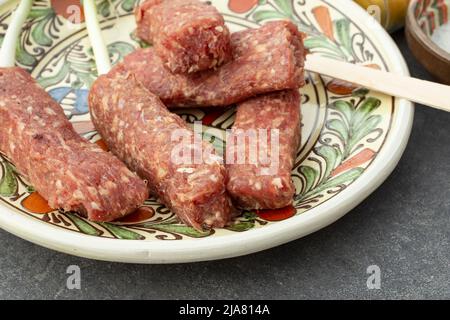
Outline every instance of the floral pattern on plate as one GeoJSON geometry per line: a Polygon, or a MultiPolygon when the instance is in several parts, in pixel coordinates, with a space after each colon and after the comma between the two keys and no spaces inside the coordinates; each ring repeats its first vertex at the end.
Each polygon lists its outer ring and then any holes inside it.
{"type": "MultiPolygon", "coordinates": [[[[203,233],[181,224],[174,214],[154,199],[149,199],[140,210],[121,221],[113,223],[93,223],[75,214],[52,209],[5,157],[1,154],[0,197],[1,205],[11,207],[19,214],[23,214],[59,228],[97,237],[145,241],[196,239],[208,237],[223,237],[230,234],[268,226],[304,213],[322,204],[342,192],[365,172],[380,151],[389,132],[394,110],[394,102],[391,98],[348,83],[325,78],[315,74],[306,73],[307,85],[302,90],[303,117],[302,144],[292,176],[297,189],[294,206],[278,210],[246,211],[228,228],[203,233]]],[[[95,65],[82,18],[79,24],[70,22],[70,14],[67,10],[75,1],[55,1],[37,0],[22,34],[17,57],[17,64],[29,70],[36,79],[63,108],[79,133],[104,147],[90,122],[87,103],[88,91],[96,77],[95,65]]],[[[329,2],[322,0],[303,1],[281,0],[216,0],[211,2],[223,13],[232,31],[255,27],[267,21],[275,19],[292,19],[308,37],[304,43],[311,53],[383,69],[387,68],[382,56],[368,36],[343,13],[329,2]]],[[[101,22],[114,64],[137,47],[145,45],[134,36],[134,25],[133,9],[138,0],[97,0],[101,22]]],[[[218,148],[223,147],[225,130],[232,126],[235,110],[231,108],[220,110],[183,110],[178,113],[188,122],[202,121],[205,129],[204,139],[211,141],[218,148]]],[[[10,18],[10,10],[0,11],[0,43],[10,18]]]]}

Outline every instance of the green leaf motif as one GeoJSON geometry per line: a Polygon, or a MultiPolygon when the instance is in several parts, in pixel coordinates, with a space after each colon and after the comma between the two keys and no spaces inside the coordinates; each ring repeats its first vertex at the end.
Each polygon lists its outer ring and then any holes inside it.
{"type": "Polygon", "coordinates": [[[348,140],[349,136],[348,128],[344,122],[338,119],[334,119],[327,122],[327,128],[337,133],[344,143],[348,140]]]}
{"type": "MultiPolygon", "coordinates": [[[[39,78],[38,81],[42,87],[47,88],[60,83],[70,74],[75,75],[76,79],[72,83],[72,87],[75,89],[79,89],[83,87],[90,88],[96,79],[96,75],[91,71],[95,69],[95,62],[93,59],[88,61],[80,61],[70,55],[69,54],[64,63],[57,72],[57,73],[47,78],[39,78]]],[[[134,51],[134,47],[127,43],[119,41],[109,45],[108,49],[110,53],[115,59],[114,63],[121,61],[126,55],[134,51]]],[[[93,55],[91,47],[88,50],[89,55],[93,55]]]]}
{"type": "Polygon", "coordinates": [[[353,106],[348,102],[343,100],[338,100],[340,101],[336,101],[333,105],[334,109],[335,109],[344,115],[347,122],[349,125],[351,122],[351,121],[354,110],[353,106]]]}
{"type": "Polygon", "coordinates": [[[339,114],[339,118],[332,119],[327,122],[326,128],[334,133],[334,135],[340,138],[343,146],[344,151],[338,146],[322,145],[314,149],[317,155],[325,160],[324,171],[320,178],[319,173],[313,167],[303,166],[300,169],[300,173],[305,177],[306,183],[301,193],[296,199],[301,201],[310,199],[318,195],[323,192],[354,181],[364,172],[363,168],[355,168],[333,178],[331,176],[333,170],[337,167],[351,155],[355,148],[366,136],[375,131],[382,120],[382,116],[373,114],[375,110],[380,107],[381,103],[379,99],[372,97],[362,97],[358,108],[354,108],[354,101],[350,102],[343,100],[336,101],[332,104],[331,108],[339,114]],[[318,185],[314,188],[315,183],[318,185]]]}
{"type": "Polygon", "coordinates": [[[54,10],[51,8],[32,8],[28,16],[28,19],[34,20],[35,19],[43,18],[49,15],[53,15],[54,14],[54,10]]]}
{"type": "Polygon", "coordinates": [[[382,120],[382,117],[379,115],[376,115],[369,117],[365,122],[360,125],[354,133],[350,140],[348,144],[348,148],[350,152],[351,152],[354,146],[361,140],[368,135],[374,130],[375,130],[382,120]]]}
{"type": "Polygon", "coordinates": [[[126,56],[135,50],[135,47],[125,42],[119,41],[118,41],[108,45],[108,50],[111,56],[112,55],[117,55],[116,59],[113,61],[113,65],[119,62],[126,56]]]}
{"type": "Polygon", "coordinates": [[[124,0],[121,6],[124,11],[129,12],[133,12],[135,7],[138,2],[138,0],[124,0]]]}
{"type": "Polygon", "coordinates": [[[267,20],[276,19],[284,19],[288,18],[286,15],[276,11],[272,11],[260,10],[262,11],[255,12],[253,15],[254,20],[259,23],[260,22],[267,20]]]}
{"type": "Polygon", "coordinates": [[[28,53],[24,48],[22,45],[22,43],[19,43],[16,49],[16,59],[18,63],[27,66],[34,66],[37,62],[36,58],[28,53]]]}
{"type": "Polygon", "coordinates": [[[137,233],[125,228],[115,225],[111,223],[98,223],[110,232],[116,237],[120,239],[127,240],[141,240],[145,239],[145,237],[137,233]]]}
{"type": "Polygon", "coordinates": [[[320,192],[321,192],[328,189],[334,188],[340,185],[346,184],[352,182],[361,176],[365,169],[361,168],[355,168],[335,178],[328,181],[319,188],[320,192]]]}
{"type": "Polygon", "coordinates": [[[357,131],[357,127],[367,119],[372,112],[379,108],[381,104],[381,100],[378,99],[373,97],[368,97],[356,111],[353,117],[352,122],[352,129],[357,131]]]}
{"type": "Polygon", "coordinates": [[[63,67],[58,71],[58,73],[50,77],[46,78],[40,78],[39,77],[38,82],[43,88],[47,88],[54,85],[59,83],[66,78],[70,71],[70,64],[68,63],[64,63],[63,67]]]}
{"type": "Polygon", "coordinates": [[[339,41],[339,42],[342,46],[346,50],[348,54],[352,54],[352,47],[350,33],[350,21],[347,19],[340,19],[336,21],[335,20],[335,24],[339,41]]]}
{"type": "Polygon", "coordinates": [[[338,60],[341,60],[346,61],[346,56],[342,51],[336,44],[332,42],[326,37],[321,35],[322,36],[314,36],[307,38],[304,42],[304,44],[306,48],[311,50],[316,49],[325,49],[331,52],[332,53],[331,57],[333,57],[338,60]]]}
{"type": "Polygon", "coordinates": [[[348,125],[339,119],[330,120],[327,124],[327,128],[336,133],[342,140],[344,148],[342,155],[341,160],[346,160],[352,153],[356,145],[365,137],[375,130],[382,120],[382,117],[378,115],[372,115],[373,112],[380,107],[381,103],[379,99],[372,97],[368,97],[363,100],[360,106],[356,109],[349,102],[342,100],[334,102],[332,108],[341,113],[348,125]]]}
{"type": "Polygon", "coordinates": [[[275,3],[287,17],[291,17],[293,16],[293,12],[292,1],[290,0],[274,0],[275,3]]]}
{"type": "Polygon", "coordinates": [[[82,233],[89,235],[96,236],[100,236],[101,234],[99,230],[95,228],[87,222],[76,215],[71,213],[66,213],[65,215],[69,218],[82,233]]]}
{"type": "Polygon", "coordinates": [[[131,45],[128,43],[120,41],[118,41],[108,45],[108,49],[111,55],[112,54],[116,53],[120,54],[121,57],[123,57],[129,54],[135,50],[135,48],[131,45]]]}
{"type": "Polygon", "coordinates": [[[327,190],[335,188],[339,186],[347,184],[352,182],[359,178],[364,171],[364,168],[355,168],[351,170],[344,173],[333,179],[331,179],[321,183],[318,187],[314,189],[309,192],[302,194],[297,197],[297,200],[306,200],[318,195],[323,192],[327,190]]]}
{"type": "Polygon", "coordinates": [[[151,225],[152,224],[147,225],[147,227],[159,231],[172,233],[185,235],[194,238],[202,238],[207,237],[211,235],[211,231],[203,232],[197,230],[191,227],[185,225],[175,224],[167,224],[161,223],[163,224],[159,224],[151,225]]]}
{"type": "Polygon", "coordinates": [[[326,166],[324,174],[324,179],[328,178],[333,170],[335,169],[339,155],[339,153],[336,148],[329,146],[325,145],[315,149],[315,152],[325,160],[326,166]]]}
{"type": "Polygon", "coordinates": [[[97,9],[100,14],[104,17],[108,17],[110,14],[111,13],[110,8],[110,1],[108,0],[104,0],[97,4],[97,9]]]}
{"type": "Polygon", "coordinates": [[[93,84],[96,79],[96,77],[91,73],[89,73],[75,72],[79,81],[78,85],[75,85],[74,83],[73,87],[78,89],[83,87],[84,86],[88,88],[90,88],[93,84]]]}
{"type": "Polygon", "coordinates": [[[312,188],[316,181],[318,176],[318,171],[313,168],[309,166],[302,166],[300,169],[300,171],[303,175],[305,178],[306,183],[304,187],[304,193],[305,193],[309,192],[312,188]]]}
{"type": "Polygon", "coordinates": [[[42,19],[32,28],[31,35],[32,39],[38,44],[42,46],[50,47],[53,43],[53,41],[47,34],[45,29],[49,20],[53,18],[53,14],[42,19]]]}
{"type": "Polygon", "coordinates": [[[247,211],[247,210],[243,212],[242,217],[245,221],[253,221],[259,218],[255,211],[247,211]]]}
{"type": "Polygon", "coordinates": [[[18,183],[14,168],[12,165],[6,162],[2,162],[1,165],[3,173],[3,174],[0,180],[0,196],[6,197],[10,197],[16,195],[18,190],[18,183]]]}
{"type": "Polygon", "coordinates": [[[255,227],[255,225],[254,221],[242,221],[240,222],[239,222],[230,226],[226,227],[226,229],[235,232],[244,232],[249,230],[255,227]]]}
{"type": "Polygon", "coordinates": [[[370,90],[366,88],[359,88],[357,89],[352,92],[352,96],[356,97],[363,98],[370,92],[370,90]]]}

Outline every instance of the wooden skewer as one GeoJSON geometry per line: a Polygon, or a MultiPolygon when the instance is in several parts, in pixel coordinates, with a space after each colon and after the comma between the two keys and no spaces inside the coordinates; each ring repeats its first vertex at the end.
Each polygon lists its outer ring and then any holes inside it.
{"type": "Polygon", "coordinates": [[[109,72],[111,68],[111,64],[109,55],[107,47],[104,40],[97,16],[97,9],[94,0],[84,0],[83,2],[85,17],[86,24],[88,31],[90,42],[94,52],[95,59],[97,70],[99,76],[105,74],[109,72]]]}
{"type": "Polygon", "coordinates": [[[12,19],[5,36],[2,46],[0,50],[0,67],[13,67],[15,64],[15,58],[17,42],[21,32],[23,24],[24,24],[32,6],[33,0],[22,0],[12,16],[12,19]]]}
{"type": "Polygon", "coordinates": [[[357,65],[310,54],[308,55],[305,68],[310,71],[357,84],[373,90],[409,100],[418,103],[438,109],[450,112],[450,86],[440,84],[378,70],[357,65]]]}

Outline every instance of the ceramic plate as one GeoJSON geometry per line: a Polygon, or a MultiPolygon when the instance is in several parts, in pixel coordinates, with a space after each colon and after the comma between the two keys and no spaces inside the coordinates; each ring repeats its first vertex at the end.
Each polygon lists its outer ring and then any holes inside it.
{"type": "MultiPolygon", "coordinates": [[[[303,95],[303,114],[302,141],[293,175],[297,190],[293,207],[273,211],[246,211],[231,227],[202,233],[180,224],[174,215],[154,199],[149,199],[141,210],[120,222],[99,224],[90,222],[74,214],[52,209],[5,157],[1,155],[0,188],[0,226],[11,233],[43,246],[71,254],[101,260],[141,263],[167,263],[211,260],[243,255],[273,247],[304,236],[331,224],[361,202],[384,181],[398,163],[409,138],[413,117],[413,107],[409,102],[322,77],[316,74],[306,73],[308,84],[301,91],[303,95]]],[[[211,1],[224,15],[231,31],[253,28],[273,19],[291,19],[309,36],[305,44],[312,53],[404,74],[408,73],[404,60],[390,37],[370,16],[351,1],[299,0],[217,0],[211,1]]],[[[16,62],[31,73],[53,98],[59,102],[79,133],[96,143],[103,144],[90,123],[86,99],[89,89],[96,76],[95,65],[83,21],[78,24],[69,22],[71,15],[76,14],[78,1],[58,1],[37,0],[22,34],[16,62]]],[[[142,44],[134,36],[135,23],[132,11],[138,0],[98,0],[98,5],[106,40],[115,63],[142,44]]],[[[184,110],[179,114],[189,122],[202,121],[207,133],[203,137],[219,147],[222,141],[224,130],[232,126],[235,112],[234,108],[218,110],[184,110]]],[[[0,34],[4,34],[10,19],[10,7],[3,6],[0,10],[0,34]]]]}

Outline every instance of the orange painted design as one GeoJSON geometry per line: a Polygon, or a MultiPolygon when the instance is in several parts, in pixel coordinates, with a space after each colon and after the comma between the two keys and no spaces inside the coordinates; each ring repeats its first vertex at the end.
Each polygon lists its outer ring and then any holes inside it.
{"type": "Polygon", "coordinates": [[[141,207],[141,208],[121,219],[117,222],[128,223],[137,223],[146,221],[152,218],[155,214],[155,212],[153,208],[147,207],[141,207]]]}
{"type": "Polygon", "coordinates": [[[289,206],[281,209],[265,210],[257,210],[256,213],[259,217],[267,221],[273,222],[280,221],[288,219],[292,217],[296,214],[296,210],[293,206],[289,206]]]}
{"type": "Polygon", "coordinates": [[[51,5],[53,8],[56,14],[65,18],[66,19],[70,19],[72,23],[81,23],[85,20],[83,8],[81,5],[79,0],[51,0],[51,5]],[[80,12],[80,17],[76,17],[76,12],[80,12]],[[76,21],[74,20],[79,20],[80,21],[76,21]],[[75,8],[75,7],[75,6],[79,8],[75,8]]]}
{"type": "Polygon", "coordinates": [[[314,14],[316,20],[324,33],[330,40],[335,41],[333,23],[328,7],[324,6],[319,6],[312,9],[312,13],[314,14]]]}
{"type": "Polygon", "coordinates": [[[340,95],[349,95],[355,90],[360,86],[358,86],[352,83],[338,79],[332,79],[327,85],[327,90],[335,94],[340,95]]]}
{"type": "Polygon", "coordinates": [[[103,139],[101,139],[95,142],[99,147],[105,151],[107,151],[108,153],[109,149],[108,146],[106,144],[103,139]]]}
{"type": "MultiPolygon", "coordinates": [[[[332,79],[327,85],[327,90],[335,94],[340,95],[350,95],[354,91],[361,87],[358,85],[353,83],[338,79],[332,79]]],[[[381,70],[381,67],[377,64],[367,64],[363,66],[369,68],[370,68],[378,70],[381,70]]]]}
{"type": "Polygon", "coordinates": [[[230,10],[237,13],[244,13],[250,10],[255,6],[258,4],[258,0],[229,0],[229,4],[228,5],[230,10]]]}
{"type": "Polygon", "coordinates": [[[378,70],[381,70],[381,67],[377,64],[366,64],[363,66],[370,68],[378,70]]]}
{"type": "Polygon", "coordinates": [[[202,120],[203,125],[205,125],[209,126],[210,125],[215,121],[221,116],[222,116],[224,112],[223,110],[218,110],[220,111],[216,111],[210,112],[207,114],[205,116],[202,120]]]}
{"type": "Polygon", "coordinates": [[[34,192],[24,199],[21,204],[26,209],[30,212],[38,214],[44,214],[49,213],[55,211],[55,209],[51,208],[48,204],[48,203],[39,193],[35,192],[34,192]]]}
{"type": "Polygon", "coordinates": [[[371,160],[375,157],[376,153],[376,152],[370,149],[365,149],[350,159],[346,161],[332,172],[331,177],[337,176],[338,175],[349,170],[360,166],[371,160]]]}

